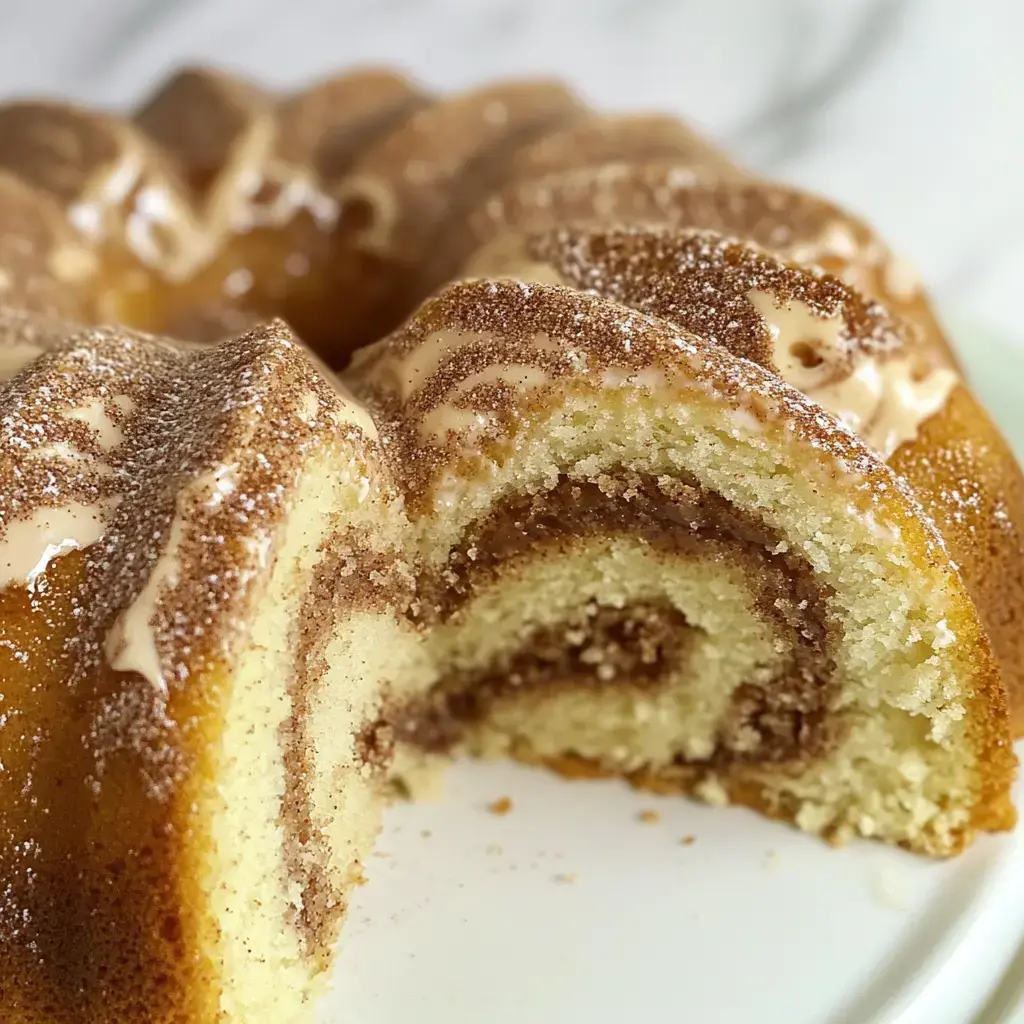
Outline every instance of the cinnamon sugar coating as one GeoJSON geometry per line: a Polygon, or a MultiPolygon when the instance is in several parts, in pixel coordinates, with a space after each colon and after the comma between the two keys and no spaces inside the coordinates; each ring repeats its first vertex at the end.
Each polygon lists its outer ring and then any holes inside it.
{"type": "Polygon", "coordinates": [[[515,243],[507,238],[574,225],[656,225],[709,230],[754,243],[793,262],[818,266],[843,279],[868,296],[877,299],[920,333],[923,347],[942,361],[954,365],[955,360],[921,286],[908,267],[896,259],[866,223],[831,202],[807,192],[771,182],[696,173],[690,165],[666,161],[647,163],[631,161],[559,171],[528,180],[511,182],[503,191],[491,198],[470,218],[474,236],[486,253],[492,243],[500,251],[515,243]]]}
{"type": "Polygon", "coordinates": [[[725,170],[729,161],[673,117],[605,118],[591,114],[565,86],[553,81],[505,82],[459,96],[432,98],[396,73],[372,68],[338,75],[283,96],[224,72],[188,67],[166,81],[130,120],[56,103],[37,101],[0,106],[0,167],[57,202],[95,267],[76,315],[93,322],[116,322],[202,341],[219,340],[274,315],[284,316],[332,365],[343,365],[354,347],[384,335],[458,268],[475,243],[464,217],[493,191],[544,166],[570,167],[600,159],[633,159],[654,154],[725,170]]]}
{"type": "Polygon", "coordinates": [[[21,101],[0,106],[0,166],[21,179],[36,186],[66,205],[76,202],[93,189],[102,190],[124,160],[126,143],[132,136],[130,129],[116,116],[60,104],[40,101],[21,101]]]}
{"type": "Polygon", "coordinates": [[[544,81],[504,82],[426,107],[365,153],[339,188],[339,231],[349,255],[339,266],[340,282],[352,296],[350,327],[362,331],[347,343],[351,348],[375,339],[390,329],[457,266],[465,251],[451,232],[458,230],[460,211],[467,213],[504,180],[509,162],[519,149],[581,112],[579,100],[561,83],[544,81]]]}
{"type": "Polygon", "coordinates": [[[98,269],[97,260],[68,223],[59,205],[49,196],[33,188],[20,178],[5,171],[0,173],[0,264],[0,304],[14,302],[21,308],[30,311],[74,318],[82,318],[86,307],[83,290],[98,269]]]}
{"type": "Polygon", "coordinates": [[[346,173],[361,151],[428,101],[424,94],[404,78],[387,70],[354,71],[326,79],[294,94],[279,97],[246,80],[208,68],[187,68],[173,74],[134,115],[135,123],[170,156],[198,197],[203,198],[219,174],[251,143],[253,136],[260,136],[260,151],[251,155],[258,176],[260,162],[279,161],[301,173],[313,172],[326,191],[346,173]]]}
{"type": "Polygon", "coordinates": [[[904,348],[913,338],[912,332],[878,303],[869,301],[837,278],[783,261],[746,243],[737,242],[713,232],[644,228],[590,229],[568,226],[524,237],[521,257],[524,263],[548,265],[566,285],[669,320],[737,355],[776,370],[768,322],[749,298],[751,292],[767,293],[782,308],[798,302],[820,321],[841,320],[837,338],[847,364],[860,352],[880,357],[904,348]]]}

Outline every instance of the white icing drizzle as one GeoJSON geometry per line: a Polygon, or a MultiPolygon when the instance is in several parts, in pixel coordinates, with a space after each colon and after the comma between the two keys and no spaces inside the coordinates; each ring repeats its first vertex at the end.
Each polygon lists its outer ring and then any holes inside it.
{"type": "Polygon", "coordinates": [[[386,252],[392,243],[392,236],[399,219],[400,209],[399,198],[385,180],[375,176],[363,174],[351,176],[338,190],[338,215],[342,215],[348,204],[368,204],[374,212],[367,226],[351,236],[353,241],[366,251],[386,252]]]}
{"type": "Polygon", "coordinates": [[[813,264],[830,257],[839,259],[849,263],[862,261],[865,257],[863,249],[849,226],[840,221],[835,221],[826,226],[816,239],[801,240],[798,244],[783,247],[787,258],[795,262],[813,264]]]}
{"type": "Polygon", "coordinates": [[[669,386],[664,370],[658,367],[649,367],[641,369],[636,369],[611,366],[603,370],[601,377],[602,385],[606,387],[637,387],[656,391],[663,390],[669,386]]]}
{"type": "Polygon", "coordinates": [[[318,396],[314,392],[310,391],[303,394],[300,400],[298,415],[305,423],[310,424],[315,423],[319,411],[320,403],[318,396]]]}
{"type": "Polygon", "coordinates": [[[504,384],[519,390],[527,390],[541,386],[549,381],[549,374],[543,368],[530,364],[511,364],[493,364],[465,378],[449,392],[449,396],[465,393],[478,386],[492,384],[504,384]]]}
{"type": "Polygon", "coordinates": [[[40,346],[26,342],[16,342],[12,344],[0,346],[0,380],[8,380],[39,356],[43,351],[40,346]]]}
{"type": "MultiPolygon", "coordinates": [[[[120,613],[104,639],[104,654],[110,667],[116,671],[138,673],[164,696],[168,694],[168,686],[158,646],[154,620],[162,597],[180,583],[182,570],[182,552],[189,515],[188,510],[197,503],[207,506],[216,506],[238,488],[238,463],[226,463],[199,477],[178,496],[174,517],[170,524],[162,550],[152,567],[144,586],[131,603],[120,613]]],[[[259,559],[261,566],[265,566],[270,540],[268,535],[257,540],[250,539],[245,542],[259,559]]]]}
{"type": "MultiPolygon", "coordinates": [[[[324,380],[330,384],[338,398],[341,406],[340,423],[358,427],[373,440],[379,440],[379,432],[368,410],[352,393],[339,377],[313,350],[303,347],[303,353],[320,371],[324,380]]],[[[310,424],[314,422],[312,418],[320,415],[320,399],[312,392],[308,392],[301,398],[298,413],[300,419],[310,424]]]]}
{"type": "Polygon", "coordinates": [[[873,417],[860,432],[869,444],[881,452],[887,460],[903,443],[916,439],[921,424],[941,410],[959,381],[957,374],[948,368],[938,368],[921,380],[914,380],[910,360],[894,359],[882,364],[882,396],[873,417]]]}
{"type": "Polygon", "coordinates": [[[426,439],[438,443],[443,442],[450,432],[462,435],[468,435],[487,428],[493,420],[493,414],[481,410],[469,409],[448,405],[442,405],[431,410],[424,415],[420,425],[420,434],[426,439]]]}
{"type": "Polygon", "coordinates": [[[239,467],[237,463],[221,464],[213,473],[201,478],[201,482],[209,488],[210,494],[206,501],[207,506],[213,507],[222,504],[225,498],[236,491],[238,486],[238,471],[239,467]]]}
{"type": "Polygon", "coordinates": [[[99,265],[97,256],[84,247],[73,245],[62,245],[52,251],[47,258],[48,269],[56,278],[73,285],[80,285],[90,278],[97,272],[99,265]]]}
{"type": "Polygon", "coordinates": [[[369,412],[356,398],[350,397],[348,393],[339,389],[338,393],[342,406],[342,419],[344,423],[357,427],[373,440],[377,440],[379,436],[377,428],[369,412]]]}
{"type": "Polygon", "coordinates": [[[63,506],[38,508],[29,517],[12,521],[0,541],[0,589],[11,585],[24,585],[34,589],[38,577],[43,574],[52,560],[71,551],[85,548],[101,539],[113,500],[89,504],[73,502],[63,506]]]}
{"type": "MultiPolygon", "coordinates": [[[[106,413],[104,400],[97,398],[92,398],[86,404],[63,413],[67,418],[72,419],[85,423],[96,435],[99,444],[105,451],[116,447],[125,439],[121,429],[106,413]]],[[[121,397],[130,403],[126,395],[121,397]]]]}
{"type": "Polygon", "coordinates": [[[206,253],[207,245],[191,215],[171,189],[162,182],[148,182],[137,192],[133,208],[126,218],[124,229],[125,238],[132,252],[145,264],[159,267],[169,277],[180,280],[193,271],[206,253]]]}
{"type": "Polygon", "coordinates": [[[779,308],[771,294],[753,289],[747,297],[768,324],[773,344],[773,360],[782,378],[820,405],[887,459],[904,443],[915,439],[923,422],[942,409],[959,379],[950,369],[937,368],[918,381],[910,358],[899,353],[884,359],[861,351],[852,351],[844,335],[845,323],[838,313],[829,319],[816,315],[806,304],[794,300],[787,308],[779,308]]]}
{"type": "Polygon", "coordinates": [[[766,321],[773,345],[772,360],[783,379],[800,390],[808,393],[836,374],[836,370],[848,362],[848,347],[844,342],[844,322],[840,313],[826,319],[815,313],[804,302],[792,301],[788,307],[780,309],[773,294],[754,289],[746,297],[766,321]],[[807,366],[800,353],[800,346],[811,348],[819,362],[814,366],[807,366]]]}
{"type": "Polygon", "coordinates": [[[170,526],[164,549],[153,566],[144,587],[127,608],[119,615],[104,639],[104,653],[111,668],[116,671],[137,673],[147,680],[162,694],[166,696],[168,689],[157,644],[153,621],[161,595],[178,584],[181,570],[180,554],[184,533],[179,499],[179,509],[170,526]]]}
{"type": "Polygon", "coordinates": [[[531,260],[525,248],[523,236],[515,232],[505,232],[480,249],[465,266],[463,277],[510,278],[534,284],[565,285],[567,280],[550,262],[531,260]]]}
{"type": "Polygon", "coordinates": [[[884,268],[883,275],[884,285],[888,293],[898,300],[908,301],[918,296],[921,290],[921,280],[915,267],[906,260],[890,254],[884,268]]]}
{"type": "Polygon", "coordinates": [[[69,221],[92,242],[101,242],[115,232],[111,222],[116,215],[113,211],[123,207],[131,191],[141,178],[144,164],[142,151],[137,145],[126,144],[120,162],[109,168],[107,175],[99,174],[92,175],[81,198],[69,206],[67,213],[69,221]]]}
{"type": "MultiPolygon", "coordinates": [[[[32,458],[47,460],[58,460],[74,462],[79,462],[89,459],[88,455],[69,442],[61,440],[42,447],[35,448],[27,454],[32,458]]],[[[104,463],[99,463],[94,460],[94,468],[99,472],[109,474],[112,470],[104,463]]]]}
{"type": "Polygon", "coordinates": [[[247,231],[257,227],[282,227],[291,222],[299,211],[307,211],[317,223],[320,229],[326,231],[333,227],[338,217],[339,206],[337,201],[323,192],[312,179],[297,174],[295,166],[286,164],[278,168],[271,165],[265,170],[266,178],[259,181],[253,194],[257,194],[265,181],[276,187],[272,202],[264,205],[249,203],[241,214],[234,219],[235,230],[247,231]]]}

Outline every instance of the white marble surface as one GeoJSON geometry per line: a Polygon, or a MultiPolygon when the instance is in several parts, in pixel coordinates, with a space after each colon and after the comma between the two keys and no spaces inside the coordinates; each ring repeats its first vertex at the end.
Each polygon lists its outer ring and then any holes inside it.
{"type": "Polygon", "coordinates": [[[458,87],[500,74],[559,72],[605,107],[675,109],[694,119],[754,167],[826,193],[868,216],[896,248],[918,264],[934,292],[963,318],[993,327],[1024,345],[1024,318],[1017,313],[1024,270],[1024,193],[1019,184],[1024,163],[1024,5],[1015,0],[290,0],[0,0],[0,95],[57,93],[117,104],[129,103],[177,63],[202,60],[228,64],[284,86],[344,65],[381,61],[397,63],[435,86],[458,87]]]}

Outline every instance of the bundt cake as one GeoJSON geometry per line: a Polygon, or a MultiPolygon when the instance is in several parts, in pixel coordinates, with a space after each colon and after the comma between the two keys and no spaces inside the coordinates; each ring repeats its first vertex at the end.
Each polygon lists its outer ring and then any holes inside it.
{"type": "Polygon", "coordinates": [[[741,803],[837,842],[862,835],[941,857],[1014,823],[1012,735],[1023,725],[1024,485],[1005,444],[971,395],[922,290],[865,225],[822,200],[754,179],[673,118],[596,116],[557,82],[510,83],[439,101],[389,72],[352,72],[285,98],[215,71],[181,72],[131,119],[35,101],[0,106],[0,906],[0,1019],[6,1022],[309,1022],[343,915],[391,794],[416,791],[456,754],[507,755],[573,775],[603,774],[717,803],[741,803]]]}

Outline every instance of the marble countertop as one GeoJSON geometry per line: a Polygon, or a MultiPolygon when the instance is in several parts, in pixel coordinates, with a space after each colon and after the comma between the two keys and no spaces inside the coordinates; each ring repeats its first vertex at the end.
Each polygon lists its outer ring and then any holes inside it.
{"type": "Polygon", "coordinates": [[[204,61],[228,65],[285,86],[346,65],[381,61],[396,64],[436,87],[460,87],[503,74],[558,72],[603,107],[677,110],[726,144],[740,159],[768,174],[815,189],[868,216],[897,250],[919,266],[930,287],[958,315],[1024,343],[1024,318],[1017,312],[1024,271],[1024,192],[1018,184],[1024,162],[1024,65],[1018,50],[1024,31],[1024,6],[1016,0],[626,0],[105,0],[88,3],[77,0],[0,1],[0,95],[56,93],[103,103],[128,104],[178,63],[204,61]]]}

